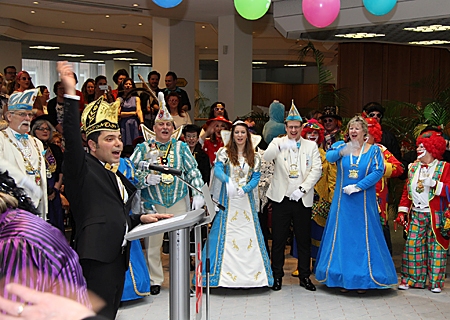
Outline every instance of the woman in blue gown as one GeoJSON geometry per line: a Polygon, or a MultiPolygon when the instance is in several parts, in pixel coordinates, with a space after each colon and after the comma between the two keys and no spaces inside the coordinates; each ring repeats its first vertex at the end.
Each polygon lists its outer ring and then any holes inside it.
{"type": "Polygon", "coordinates": [[[318,281],[330,287],[341,287],[342,291],[355,290],[376,289],[389,288],[397,284],[397,277],[394,265],[385,242],[379,216],[375,190],[375,186],[384,174],[384,165],[382,152],[378,147],[365,142],[368,131],[367,124],[361,116],[356,116],[348,123],[350,142],[346,144],[342,141],[334,143],[327,152],[326,157],[328,161],[337,163],[337,176],[335,192],[319,250],[315,267],[315,276],[318,281]]]}

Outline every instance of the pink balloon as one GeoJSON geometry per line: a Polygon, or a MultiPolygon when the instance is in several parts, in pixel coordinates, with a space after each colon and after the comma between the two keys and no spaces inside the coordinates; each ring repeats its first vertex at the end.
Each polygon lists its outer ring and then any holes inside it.
{"type": "Polygon", "coordinates": [[[340,9],[340,0],[302,0],[302,7],[303,13],[307,21],[314,26],[319,28],[323,28],[331,24],[337,17],[339,13],[340,9]]]}

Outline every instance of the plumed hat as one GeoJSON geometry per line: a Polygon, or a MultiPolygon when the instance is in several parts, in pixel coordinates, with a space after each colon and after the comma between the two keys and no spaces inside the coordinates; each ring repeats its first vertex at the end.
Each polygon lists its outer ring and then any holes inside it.
{"type": "Polygon", "coordinates": [[[19,110],[30,111],[33,109],[33,105],[39,92],[39,89],[31,89],[21,92],[16,92],[10,95],[8,102],[8,111],[17,111],[19,110]]]}
{"type": "Polygon", "coordinates": [[[87,105],[83,112],[81,117],[82,125],[82,129],[86,132],[86,136],[89,136],[91,133],[104,130],[115,131],[119,131],[120,129],[118,123],[118,110],[120,106],[120,100],[115,100],[117,101],[111,104],[104,101],[103,97],[101,97],[87,105]]]}
{"type": "Polygon", "coordinates": [[[292,98],[292,102],[291,107],[288,114],[287,119],[286,117],[285,122],[290,121],[298,121],[302,122],[303,120],[295,105],[294,106],[294,101],[292,98]]]}
{"type": "Polygon", "coordinates": [[[174,120],[167,108],[166,105],[165,99],[164,98],[164,94],[161,92],[159,92],[158,95],[159,107],[159,111],[157,115],[156,114],[155,122],[166,122],[168,121],[173,122],[174,120]]]}

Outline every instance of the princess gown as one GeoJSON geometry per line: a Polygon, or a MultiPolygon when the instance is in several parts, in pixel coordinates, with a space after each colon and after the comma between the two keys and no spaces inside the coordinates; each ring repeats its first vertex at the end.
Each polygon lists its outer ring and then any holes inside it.
{"type": "Polygon", "coordinates": [[[329,287],[339,287],[347,289],[376,289],[389,288],[397,284],[397,274],[384,238],[376,201],[375,186],[378,180],[383,176],[384,168],[383,156],[379,147],[372,145],[369,150],[361,155],[358,167],[358,178],[349,178],[350,162],[350,157],[353,157],[353,163],[357,162],[357,156],[348,155],[341,158],[339,154],[340,149],[346,145],[342,140],[332,145],[325,156],[329,162],[337,162],[337,176],[335,192],[319,249],[314,271],[317,280],[329,287]],[[349,195],[343,193],[343,187],[356,183],[362,191],[349,195]]]}
{"type": "MultiPolygon", "coordinates": [[[[255,168],[250,168],[243,158],[239,158],[240,166],[235,168],[228,160],[225,148],[220,148],[217,154],[212,187],[213,195],[217,193],[216,199],[226,207],[225,211],[219,211],[215,218],[208,238],[209,246],[210,272],[210,287],[238,287],[243,288],[273,286],[273,278],[269,260],[261,230],[256,209],[259,202],[257,194],[257,189],[259,178],[260,159],[259,154],[255,153],[255,168]],[[238,186],[242,187],[245,193],[243,197],[228,197],[226,183],[230,179],[238,186]]],[[[203,268],[203,286],[206,286],[206,268],[203,268]]],[[[202,251],[203,261],[206,256],[206,245],[202,251]]]]}

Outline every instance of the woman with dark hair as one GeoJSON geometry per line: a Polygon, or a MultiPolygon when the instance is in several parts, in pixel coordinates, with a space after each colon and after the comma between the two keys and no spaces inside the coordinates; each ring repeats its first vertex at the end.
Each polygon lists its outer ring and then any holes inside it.
{"type": "Polygon", "coordinates": [[[94,79],[90,78],[89,78],[83,84],[81,92],[82,92],[85,103],[86,104],[88,104],[94,101],[95,97],[95,83],[94,79]]]}
{"type": "Polygon", "coordinates": [[[65,233],[64,222],[64,213],[61,201],[60,192],[63,180],[62,168],[63,158],[63,153],[60,147],[50,142],[52,139],[55,129],[48,120],[37,118],[32,123],[30,134],[39,139],[43,143],[44,151],[44,156],[46,167],[47,184],[48,206],[48,213],[47,218],[50,224],[60,230],[63,234],[65,233]]]}
{"type": "Polygon", "coordinates": [[[219,115],[218,117],[210,119],[206,122],[206,126],[213,128],[213,132],[211,136],[204,141],[203,145],[203,149],[208,156],[210,160],[210,164],[213,166],[216,158],[216,154],[219,149],[224,146],[224,142],[222,141],[221,134],[221,130],[229,130],[232,124],[230,121],[219,115]]]}
{"type": "Polygon", "coordinates": [[[130,78],[125,78],[119,85],[118,89],[118,93],[119,97],[116,99],[120,101],[119,116],[119,124],[121,132],[123,144],[125,145],[132,145],[133,141],[136,137],[140,136],[139,129],[139,125],[143,123],[143,114],[141,108],[140,99],[136,93],[129,94],[131,90],[136,88],[134,81],[130,78]]]}
{"type": "Polygon", "coordinates": [[[64,107],[64,87],[61,81],[55,81],[53,88],[53,93],[57,96],[49,100],[47,108],[48,112],[49,120],[58,132],[62,133],[63,131],[64,107]]]}
{"type": "Polygon", "coordinates": [[[168,107],[168,111],[169,111],[174,120],[175,126],[177,128],[188,124],[192,124],[192,121],[188,113],[183,110],[180,101],[180,96],[175,92],[170,92],[166,97],[166,103],[168,107]]]}
{"type": "Polygon", "coordinates": [[[19,72],[16,77],[16,86],[15,91],[22,92],[26,90],[35,88],[34,84],[32,83],[32,79],[29,74],[28,72],[23,70],[24,71],[19,72]]]}
{"type": "MultiPolygon", "coordinates": [[[[214,220],[209,237],[209,250],[208,254],[211,262],[210,269],[210,285],[214,287],[238,287],[245,288],[273,286],[273,278],[269,260],[258,218],[257,209],[259,205],[258,192],[259,172],[261,161],[259,154],[254,149],[261,140],[260,136],[251,135],[246,124],[238,119],[233,125],[231,131],[222,131],[223,139],[227,146],[218,150],[215,164],[214,175],[211,188],[216,199],[225,206],[225,210],[219,211],[214,220]]],[[[205,260],[206,254],[204,249],[203,254],[205,260]]],[[[206,285],[204,276],[203,285],[206,285]]],[[[207,272],[204,267],[203,273],[207,272]]]]}
{"type": "Polygon", "coordinates": [[[111,90],[111,94],[113,95],[114,99],[116,99],[120,96],[119,93],[121,90],[119,87],[121,83],[125,80],[125,79],[130,78],[128,71],[124,69],[120,69],[116,71],[116,72],[113,76],[113,80],[114,82],[118,87],[117,89],[111,90]]]}
{"type": "Polygon", "coordinates": [[[429,130],[422,133],[416,140],[417,152],[417,160],[409,166],[408,176],[398,208],[398,215],[396,222],[404,225],[408,233],[402,258],[400,290],[406,290],[410,288],[426,288],[427,277],[429,282],[429,289],[434,293],[440,293],[444,285],[446,275],[447,253],[450,235],[448,231],[450,227],[446,222],[448,218],[444,212],[449,207],[450,189],[450,165],[446,162],[441,160],[446,148],[446,143],[440,131],[429,130]]]}
{"type": "MultiPolygon", "coordinates": [[[[208,118],[208,120],[214,119],[220,117],[225,118],[223,119],[229,120],[228,114],[225,108],[225,103],[221,102],[216,102],[211,106],[208,118]]],[[[202,146],[203,145],[207,138],[211,137],[214,134],[215,130],[215,126],[210,126],[211,122],[207,121],[205,125],[202,128],[199,138],[199,142],[202,146]]]]}

